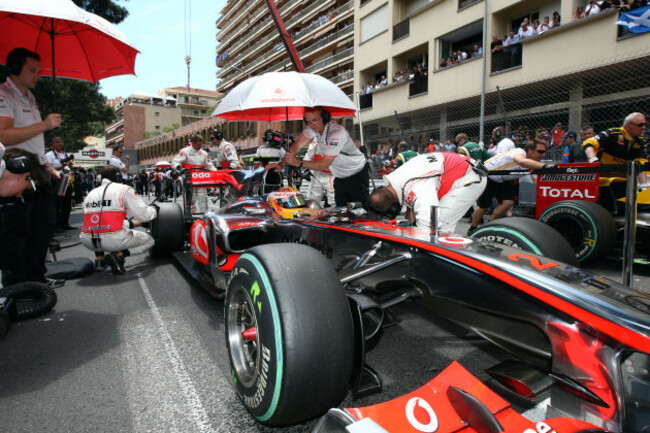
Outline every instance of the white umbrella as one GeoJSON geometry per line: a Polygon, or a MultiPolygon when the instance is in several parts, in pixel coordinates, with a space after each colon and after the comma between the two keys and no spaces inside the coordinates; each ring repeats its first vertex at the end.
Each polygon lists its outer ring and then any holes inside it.
{"type": "Polygon", "coordinates": [[[171,163],[163,160],[156,163],[154,167],[159,168],[169,168],[171,167],[171,163]]]}
{"type": "Polygon", "coordinates": [[[306,107],[324,106],[333,117],[346,116],[353,116],[358,109],[346,94],[337,86],[326,78],[315,74],[292,72],[274,72],[252,77],[239,84],[226,95],[214,112],[213,116],[221,117],[229,121],[277,121],[302,119],[306,107]]]}

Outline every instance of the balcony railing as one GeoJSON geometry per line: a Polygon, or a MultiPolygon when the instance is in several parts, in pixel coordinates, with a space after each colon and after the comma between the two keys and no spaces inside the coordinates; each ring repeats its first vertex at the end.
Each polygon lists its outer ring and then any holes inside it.
{"type": "Polygon", "coordinates": [[[308,46],[299,52],[300,57],[303,58],[307,55],[316,50],[323,47],[340,38],[346,35],[353,33],[354,27],[353,25],[350,25],[336,32],[321,39],[317,42],[313,44],[308,46]]]}
{"type": "Polygon", "coordinates": [[[366,109],[372,108],[373,106],[373,97],[372,93],[368,93],[370,94],[366,94],[360,95],[359,103],[360,105],[359,109],[361,110],[366,109]]]}
{"type": "Polygon", "coordinates": [[[508,46],[502,47],[501,51],[492,54],[491,69],[492,73],[516,67],[521,66],[522,62],[522,43],[518,43],[508,46]]]}
{"type": "Polygon", "coordinates": [[[393,28],[393,42],[407,36],[410,34],[410,19],[407,19],[394,25],[393,28]]]}
{"type": "Polygon", "coordinates": [[[409,81],[409,96],[414,96],[426,93],[428,92],[428,77],[425,75],[420,75],[409,81]]]}
{"type": "Polygon", "coordinates": [[[354,55],[354,47],[345,50],[312,65],[304,69],[306,72],[310,72],[312,73],[317,70],[324,68],[327,66],[347,57],[354,55]]]}

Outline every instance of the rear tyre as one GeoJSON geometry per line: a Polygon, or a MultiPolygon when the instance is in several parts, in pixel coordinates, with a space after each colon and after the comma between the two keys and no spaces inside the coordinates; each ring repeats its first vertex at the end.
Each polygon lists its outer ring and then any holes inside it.
{"type": "Polygon", "coordinates": [[[150,233],[155,242],[150,251],[151,257],[164,257],[183,248],[185,240],[185,227],[182,209],[179,204],[172,202],[158,202],[159,209],[157,218],[149,223],[150,233]]]}
{"type": "Polygon", "coordinates": [[[575,267],[579,266],[578,260],[567,241],[556,231],[547,225],[535,220],[523,217],[509,217],[496,220],[478,228],[470,237],[505,245],[557,260],[575,267]]]}
{"type": "Polygon", "coordinates": [[[551,227],[561,234],[569,243],[582,265],[589,264],[604,258],[612,251],[615,245],[617,236],[617,226],[612,216],[607,210],[597,203],[577,200],[570,200],[554,203],[541,213],[539,221],[551,227]]]}
{"type": "Polygon", "coordinates": [[[325,258],[315,249],[299,244],[268,244],[253,248],[239,258],[232,271],[225,298],[225,330],[233,383],[240,398],[250,413],[259,421],[267,425],[280,426],[298,423],[319,416],[342,401],[348,390],[353,368],[353,325],[347,297],[334,270],[325,258]]]}
{"type": "Polygon", "coordinates": [[[0,289],[0,297],[12,298],[13,304],[9,310],[10,320],[15,321],[24,320],[38,317],[50,311],[57,304],[57,295],[53,290],[42,283],[34,282],[26,282],[16,284],[0,289]]]}

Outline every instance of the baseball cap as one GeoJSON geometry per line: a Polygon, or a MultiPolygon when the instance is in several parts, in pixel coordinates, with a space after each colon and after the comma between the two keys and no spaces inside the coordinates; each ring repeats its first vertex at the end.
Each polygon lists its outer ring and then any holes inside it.
{"type": "Polygon", "coordinates": [[[572,137],[577,139],[577,135],[576,132],[572,131],[569,131],[563,135],[563,138],[572,137]]]}

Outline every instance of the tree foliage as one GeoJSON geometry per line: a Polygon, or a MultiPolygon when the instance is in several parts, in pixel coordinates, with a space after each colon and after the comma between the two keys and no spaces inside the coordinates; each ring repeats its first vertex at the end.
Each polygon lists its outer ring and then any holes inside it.
{"type": "Polygon", "coordinates": [[[128,12],[126,8],[117,4],[111,0],[72,0],[76,5],[90,12],[100,16],[112,23],[117,24],[121,23],[128,15],[128,12]]]}

